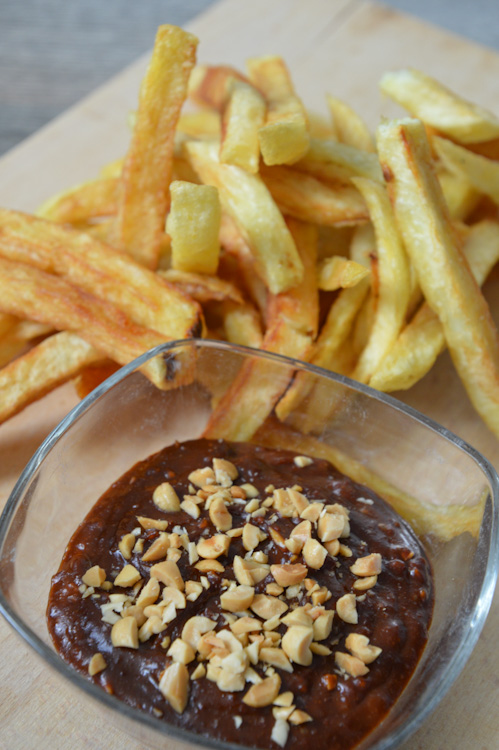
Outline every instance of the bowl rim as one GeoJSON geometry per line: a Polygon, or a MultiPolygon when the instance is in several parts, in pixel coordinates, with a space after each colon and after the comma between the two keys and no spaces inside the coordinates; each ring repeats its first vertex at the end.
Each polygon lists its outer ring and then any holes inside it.
{"type": "MultiPolygon", "coordinates": [[[[492,492],[489,551],[476,606],[466,639],[455,652],[454,656],[446,665],[433,687],[432,701],[427,700],[428,687],[418,696],[408,717],[386,736],[378,739],[367,750],[389,750],[396,747],[419,728],[440,702],[462,671],[476,644],[486,620],[492,601],[499,569],[499,477],[491,463],[480,452],[454,433],[412,407],[387,394],[321,367],[282,355],[216,340],[191,338],[166,342],[155,347],[121,368],[98,386],[69,412],[42,442],[26,465],[14,486],[0,516],[0,561],[2,557],[11,520],[17,508],[18,502],[35,473],[47,455],[73,424],[103,396],[153,357],[187,347],[197,349],[216,349],[278,362],[294,369],[310,372],[336,382],[405,414],[453,444],[469,456],[480,468],[488,481],[492,492]]],[[[6,597],[0,579],[0,612],[16,632],[58,673],[90,697],[126,718],[155,731],[165,738],[170,737],[202,747],[221,748],[228,750],[250,750],[249,746],[222,741],[174,726],[130,706],[103,690],[71,667],[32,630],[24,622],[11,607],[6,597]]],[[[370,739],[368,734],[360,743],[360,748],[370,739]]],[[[391,710],[372,732],[381,727],[391,710]]]]}

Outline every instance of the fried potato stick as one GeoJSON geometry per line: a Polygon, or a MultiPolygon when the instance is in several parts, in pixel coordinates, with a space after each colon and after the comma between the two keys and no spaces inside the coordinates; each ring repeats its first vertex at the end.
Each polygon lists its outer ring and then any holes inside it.
{"type": "MultiPolygon", "coordinates": [[[[430,370],[438,356],[446,347],[445,335],[439,317],[425,301],[408,325],[403,330],[394,345],[371,378],[370,386],[385,392],[408,389],[422,378],[430,370]]],[[[473,275],[479,286],[482,286],[488,275],[499,259],[499,224],[488,219],[473,225],[463,249],[473,275]]]]}
{"type": "MultiPolygon", "coordinates": [[[[33,267],[0,258],[0,310],[20,317],[24,316],[36,321],[48,324],[59,330],[68,330],[78,334],[104,355],[123,365],[165,341],[165,337],[156,331],[137,325],[120,310],[108,302],[103,301],[57,277],[33,267]]],[[[157,356],[143,367],[143,372],[160,388],[165,385],[167,376],[166,363],[157,356]]]]}
{"type": "Polygon", "coordinates": [[[424,126],[420,121],[406,119],[382,124],[378,131],[378,147],[384,172],[388,176],[391,198],[404,243],[417,273],[425,298],[440,319],[453,362],[475,408],[492,431],[499,436],[499,338],[486,303],[463,255],[456,243],[441,190],[431,165],[431,154],[424,126]]]}
{"type": "Polygon", "coordinates": [[[472,152],[446,139],[434,136],[431,143],[444,166],[466,182],[470,183],[475,190],[490,197],[499,206],[499,163],[481,155],[472,152]]]}
{"type": "MultiPolygon", "coordinates": [[[[305,360],[310,352],[312,342],[317,330],[318,314],[318,295],[316,283],[316,270],[317,232],[313,226],[291,221],[290,226],[304,265],[305,272],[303,280],[299,286],[285,293],[270,296],[268,305],[267,328],[261,349],[305,360]]],[[[291,367],[285,376],[275,370],[270,361],[255,359],[244,363],[232,385],[217,405],[209,420],[205,433],[208,437],[223,437],[230,440],[248,440],[265,419],[288,384],[293,372],[291,367]]]]}
{"type": "Polygon", "coordinates": [[[202,330],[201,312],[199,306],[182,292],[137,263],[126,253],[115,249],[87,235],[66,227],[18,212],[0,209],[0,255],[11,260],[32,265],[46,272],[62,276],[80,288],[119,307],[132,319],[141,325],[158,331],[167,339],[180,339],[200,334],[202,330]]]}
{"type": "Polygon", "coordinates": [[[360,116],[345,102],[337,98],[330,95],[326,95],[327,104],[331,115],[333,126],[339,141],[343,144],[369,152],[374,152],[375,150],[373,139],[366,125],[360,116]]]}
{"type": "Polygon", "coordinates": [[[51,336],[0,370],[0,423],[5,421],[33,402],[63,383],[76,376],[87,366],[102,358],[101,354],[90,344],[76,334],[65,331],[51,336]]]}
{"type": "Polygon", "coordinates": [[[347,144],[335,142],[330,139],[322,139],[312,138],[309,149],[304,157],[293,165],[296,170],[306,172],[326,181],[341,181],[349,184],[350,178],[355,176],[366,177],[381,182],[383,178],[378,159],[376,155],[347,144]]]}
{"type": "Polygon", "coordinates": [[[219,163],[217,143],[187,142],[185,146],[186,153],[192,165],[204,183],[218,188],[223,210],[233,219],[251,250],[257,271],[272,293],[277,294],[296,286],[303,277],[303,265],[290,232],[274,200],[259,176],[250,174],[236,166],[219,163]]]}
{"type": "Polygon", "coordinates": [[[122,177],[116,229],[118,245],[127,250],[138,261],[147,267],[156,269],[158,261],[169,201],[169,186],[172,172],[175,129],[187,92],[188,79],[195,62],[197,39],[192,35],[174,26],[165,25],[159,27],[151,60],[140,90],[138,111],[130,147],[125,160],[122,177]]]}
{"type": "Polygon", "coordinates": [[[102,217],[114,215],[117,211],[119,183],[118,178],[100,178],[82,184],[60,193],[47,201],[35,213],[42,218],[61,223],[76,223],[102,217]]]}
{"type": "Polygon", "coordinates": [[[499,120],[491,113],[457,95],[438,81],[416,69],[408,68],[386,73],[380,81],[381,91],[402,106],[412,115],[442,133],[461,143],[470,144],[491,140],[499,137],[499,120]]]}
{"type": "Polygon", "coordinates": [[[244,305],[244,299],[241,292],[233,283],[217,277],[172,269],[157,271],[158,275],[162,277],[201,304],[214,301],[223,302],[230,302],[240,305],[244,305]]]}
{"type": "Polygon", "coordinates": [[[345,288],[355,286],[360,280],[369,275],[369,269],[360,264],[341,256],[333,256],[324,260],[318,267],[318,288],[325,291],[334,291],[341,288],[345,288]]]}
{"type": "Polygon", "coordinates": [[[222,163],[232,164],[254,174],[258,173],[260,157],[260,150],[258,134],[265,121],[266,109],[265,100],[255,87],[240,80],[234,80],[231,85],[229,98],[223,113],[222,136],[220,148],[220,159],[222,163]]]}

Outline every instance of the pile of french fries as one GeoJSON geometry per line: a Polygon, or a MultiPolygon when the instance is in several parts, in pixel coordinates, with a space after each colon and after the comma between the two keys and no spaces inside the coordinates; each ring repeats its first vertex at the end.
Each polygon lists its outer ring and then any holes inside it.
{"type": "MultiPolygon", "coordinates": [[[[446,346],[477,412],[499,438],[499,346],[497,332],[480,288],[499,259],[499,120],[415,69],[385,74],[380,90],[407,109],[411,117],[382,123],[373,137],[360,117],[345,103],[328,95],[329,120],[308,113],[295,90],[284,61],[276,56],[249,60],[245,74],[226,66],[196,66],[196,38],[177,27],[160,26],[133,120],[133,135],[125,158],[104,167],[98,178],[51,198],[32,216],[0,209],[0,422],[65,381],[73,380],[83,396],[112,371],[163,341],[205,336],[287,355],[348,376],[385,392],[409,388],[427,373],[446,346]]],[[[265,361],[248,363],[216,408],[206,432],[234,439],[249,439],[273,410],[281,421],[306,402],[301,429],[311,431],[322,406],[320,389],[298,373],[285,385],[265,376],[265,361]]],[[[154,359],[143,371],[160,388],[168,381],[167,363],[154,359]]]]}

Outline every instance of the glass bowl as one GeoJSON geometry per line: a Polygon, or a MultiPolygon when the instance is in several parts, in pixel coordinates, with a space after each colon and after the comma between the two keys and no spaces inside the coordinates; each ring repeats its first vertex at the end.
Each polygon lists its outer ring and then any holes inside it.
{"type": "Polygon", "coordinates": [[[234,439],[246,439],[267,418],[255,441],[329,458],[339,469],[378,492],[408,520],[420,538],[434,569],[435,605],[428,643],[413,677],[382,723],[358,746],[359,750],[386,750],[396,747],[428,717],[458,676],[477,641],[491,603],[498,567],[498,477],[490,464],[467,444],[419,413],[389,397],[324,370],[280,356],[218,342],[191,340],[161,345],[116,373],[71,411],[40,447],[19,478],[0,520],[0,609],[13,627],[76,694],[72,709],[80,715],[88,702],[91,712],[90,733],[103,720],[137,737],[144,746],[156,747],[178,741],[215,747],[234,747],[166,724],[127,706],[71,669],[56,653],[48,634],[45,615],[50,584],[71,535],[100,495],[133,464],[171,443],[200,437],[208,423],[212,435],[234,439]],[[165,373],[165,390],[158,390],[139,370],[152,365],[165,373]],[[292,389],[279,400],[294,378],[292,389]]]}

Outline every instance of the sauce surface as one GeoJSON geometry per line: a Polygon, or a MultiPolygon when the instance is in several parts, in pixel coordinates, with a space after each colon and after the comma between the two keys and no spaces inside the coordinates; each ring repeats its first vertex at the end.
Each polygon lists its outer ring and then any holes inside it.
{"type": "MultiPolygon", "coordinates": [[[[433,592],[430,566],[422,547],[409,527],[378,495],[344,477],[323,459],[297,459],[295,453],[246,444],[202,439],[170,446],[134,466],[102,496],[73,535],[52,584],[47,613],[49,631],[59,653],[72,666],[128,704],[196,733],[248,746],[297,750],[347,750],[353,747],[382,720],[410,678],[426,642],[433,606],[433,592]],[[165,668],[174,663],[168,649],[181,636],[190,617],[202,615],[213,621],[212,637],[244,616],[257,619],[260,629],[239,638],[243,646],[270,638],[263,646],[283,649],[283,637],[294,624],[280,621],[296,609],[313,619],[336,609],[338,601],[347,595],[356,612],[357,621],[338,604],[327,637],[313,640],[317,647],[309,667],[288,659],[292,671],[260,661],[247,663],[250,670],[264,680],[278,674],[280,696],[291,693],[295,721],[289,711],[276,711],[276,705],[251,706],[242,701],[253,683],[246,680],[243,689],[223,690],[208,676],[188,680],[188,697],[184,711],[174,710],[159,685],[165,668]],[[175,561],[183,580],[198,583],[183,590],[193,592],[183,608],[170,609],[161,630],[138,642],[138,648],[112,646],[113,621],[122,619],[151,577],[151,567],[167,559],[175,561]],[[220,596],[241,582],[234,571],[234,557],[271,566],[264,578],[253,585],[254,595],[269,595],[288,606],[275,627],[253,611],[223,613],[220,596]],[[213,459],[226,459],[237,468],[237,478],[226,481],[223,493],[232,528],[222,531],[214,525],[206,500],[218,484],[205,482],[203,491],[188,478],[192,471],[212,466],[213,459]],[[298,524],[317,510],[323,515],[310,523],[313,540],[329,550],[320,567],[311,567],[298,539],[286,546],[298,524]],[[230,538],[228,550],[216,558],[223,571],[200,570],[192,545],[221,534],[230,538]],[[181,502],[189,496],[196,501],[200,517],[192,517],[192,503],[172,513],[160,509],[152,497],[157,487],[165,483],[171,484],[181,502]],[[271,567],[289,564],[307,566],[306,579],[280,592],[271,567]],[[340,538],[328,542],[320,519],[328,512],[338,518],[338,504],[349,519],[340,538]],[[365,636],[378,654],[370,661],[352,654],[350,634],[365,636]],[[381,571],[373,577],[351,571],[357,560],[371,561],[373,555],[381,560],[381,571]],[[113,581],[125,565],[133,565],[141,579],[135,586],[118,586],[113,581]],[[162,533],[171,550],[152,562],[141,559],[162,533]],[[250,524],[267,536],[248,552],[247,538],[235,530],[250,524]],[[86,587],[82,577],[95,565],[106,572],[103,586],[86,587]],[[168,522],[167,530],[141,527],[137,516],[168,522]],[[127,560],[119,546],[125,536],[133,533],[137,541],[127,560]],[[103,655],[105,667],[90,677],[88,666],[96,653],[103,655]],[[244,497],[246,490],[231,489],[249,484],[258,490],[257,498],[244,497]],[[304,510],[300,516],[288,498],[293,497],[304,510]],[[295,496],[285,490],[294,487],[295,496]]],[[[202,665],[211,664],[214,675],[221,659],[207,660],[197,656],[185,666],[190,676],[202,665]]],[[[166,608],[161,597],[153,604],[166,608]]]]}

